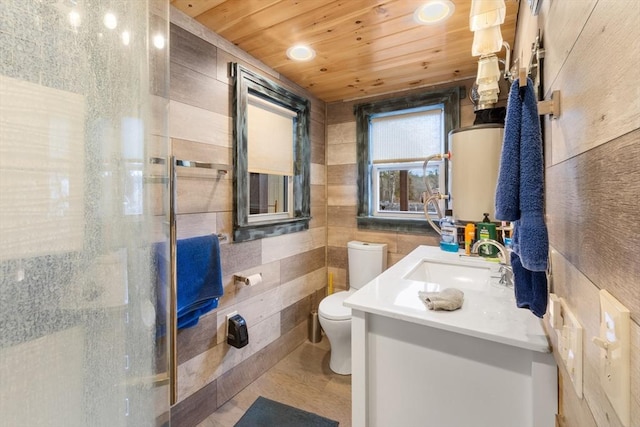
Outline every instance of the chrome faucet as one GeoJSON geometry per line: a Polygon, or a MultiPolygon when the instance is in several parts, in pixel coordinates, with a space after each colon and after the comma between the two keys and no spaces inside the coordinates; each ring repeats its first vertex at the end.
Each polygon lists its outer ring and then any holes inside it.
{"type": "Polygon", "coordinates": [[[504,284],[508,287],[513,287],[513,272],[512,267],[510,263],[510,254],[508,249],[496,240],[490,239],[480,239],[474,243],[471,249],[471,253],[477,254],[480,246],[485,245],[489,245],[493,246],[497,248],[502,258],[499,272],[501,273],[500,284],[504,284]]]}

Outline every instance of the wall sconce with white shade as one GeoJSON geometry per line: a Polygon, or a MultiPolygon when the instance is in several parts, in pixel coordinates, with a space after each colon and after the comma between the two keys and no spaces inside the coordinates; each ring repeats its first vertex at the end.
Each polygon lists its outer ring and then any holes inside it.
{"type": "Polygon", "coordinates": [[[478,105],[490,107],[497,102],[499,91],[498,82],[501,75],[497,54],[504,44],[501,32],[500,25],[505,22],[506,8],[504,0],[472,0],[469,21],[470,28],[474,33],[472,48],[472,56],[480,56],[478,63],[478,72],[476,80],[478,97],[478,105]]]}
{"type": "Polygon", "coordinates": [[[506,14],[506,8],[504,0],[472,0],[470,15],[470,28],[473,32],[491,27],[502,25],[504,22],[506,14]]]}
{"type": "Polygon", "coordinates": [[[494,104],[498,101],[499,87],[498,82],[501,76],[501,73],[499,68],[498,57],[494,54],[483,56],[478,60],[478,71],[476,80],[477,90],[479,96],[478,105],[483,106],[489,106],[494,104]]]}

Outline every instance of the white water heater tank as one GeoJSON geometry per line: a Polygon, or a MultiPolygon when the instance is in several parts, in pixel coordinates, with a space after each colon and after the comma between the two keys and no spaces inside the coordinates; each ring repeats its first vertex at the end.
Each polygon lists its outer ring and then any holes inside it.
{"type": "Polygon", "coordinates": [[[504,128],[503,124],[482,124],[453,130],[449,132],[449,148],[452,155],[450,163],[450,191],[451,199],[450,206],[453,210],[454,217],[463,222],[478,222],[482,220],[484,213],[489,213],[490,220],[495,221],[495,195],[503,137],[504,128]]]}

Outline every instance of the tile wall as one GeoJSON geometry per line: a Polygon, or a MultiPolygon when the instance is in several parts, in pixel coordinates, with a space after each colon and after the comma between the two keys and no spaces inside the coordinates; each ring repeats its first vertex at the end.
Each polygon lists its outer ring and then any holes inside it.
{"type": "Polygon", "coordinates": [[[177,10],[172,8],[169,125],[172,153],[180,159],[232,165],[231,82],[228,71],[228,63],[237,62],[309,99],[312,105],[311,144],[311,214],[313,218],[307,231],[241,243],[232,243],[232,167],[226,176],[200,169],[177,168],[177,230],[179,239],[210,233],[221,234],[227,238],[221,242],[222,267],[225,292],[218,309],[202,317],[196,327],[178,331],[178,404],[172,408],[172,426],[196,425],[295,348],[307,338],[307,321],[310,310],[316,307],[324,293],[327,281],[326,267],[325,148],[325,104],[321,102],[177,10]],[[226,345],[225,315],[237,310],[245,319],[249,328],[249,344],[240,350],[226,345]],[[264,282],[254,287],[233,284],[233,274],[248,275],[262,273],[264,282]]]}

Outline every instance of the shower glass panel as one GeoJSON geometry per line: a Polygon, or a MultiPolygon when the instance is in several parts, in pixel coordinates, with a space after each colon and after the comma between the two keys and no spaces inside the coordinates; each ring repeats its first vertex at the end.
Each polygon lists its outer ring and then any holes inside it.
{"type": "Polygon", "coordinates": [[[1,0],[0,11],[0,426],[166,426],[170,425],[167,335],[167,284],[157,283],[153,249],[168,241],[168,195],[167,162],[149,162],[150,157],[167,158],[168,62],[168,2],[159,0],[1,0]]]}

